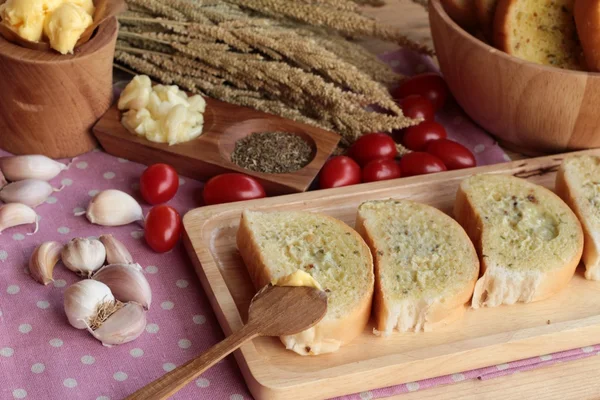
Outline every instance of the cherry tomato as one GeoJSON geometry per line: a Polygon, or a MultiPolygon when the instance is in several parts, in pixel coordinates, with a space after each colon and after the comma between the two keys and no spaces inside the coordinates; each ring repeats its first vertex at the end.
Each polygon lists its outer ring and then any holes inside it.
{"type": "Polygon", "coordinates": [[[465,147],[459,143],[448,139],[442,139],[433,141],[428,144],[426,152],[440,158],[449,170],[453,170],[474,167],[476,166],[476,161],[474,155],[465,147]]]}
{"type": "Polygon", "coordinates": [[[359,165],[363,166],[372,160],[381,159],[393,159],[397,154],[397,149],[394,141],[391,136],[383,133],[370,133],[360,137],[350,148],[347,155],[354,159],[359,165]]]}
{"type": "Polygon", "coordinates": [[[446,171],[447,169],[443,162],[437,157],[424,152],[413,152],[405,155],[401,158],[399,164],[401,171],[403,177],[446,171]]]}
{"type": "Polygon", "coordinates": [[[145,239],[147,243],[155,252],[162,253],[166,252],[174,248],[181,235],[181,218],[178,212],[172,207],[163,204],[153,207],[149,212],[145,221],[145,239]]]}
{"type": "Polygon", "coordinates": [[[440,139],[445,139],[447,135],[445,128],[439,123],[432,121],[424,121],[421,123],[406,129],[403,139],[404,146],[413,151],[424,151],[426,148],[429,142],[440,139]]]}
{"type": "Polygon", "coordinates": [[[179,186],[179,178],[177,173],[174,168],[166,164],[155,164],[148,167],[141,176],[140,181],[140,192],[145,201],[152,205],[163,203],[167,202],[175,196],[179,186]]]}
{"type": "Polygon", "coordinates": [[[321,189],[332,188],[361,183],[361,173],[360,166],[352,159],[346,156],[336,156],[327,161],[320,172],[319,183],[321,189]]]}
{"type": "Polygon", "coordinates": [[[370,162],[363,168],[362,173],[362,178],[363,182],[368,182],[379,181],[398,178],[401,176],[401,170],[399,165],[394,160],[386,159],[381,159],[379,160],[374,160],[370,162]]]}
{"type": "Polygon", "coordinates": [[[205,204],[209,205],[225,203],[262,198],[266,196],[265,191],[261,184],[254,178],[244,174],[238,173],[225,173],[212,178],[204,185],[203,196],[205,204]]]}
{"type": "Polygon", "coordinates": [[[420,95],[426,97],[432,104],[435,111],[441,109],[445,103],[449,93],[449,90],[446,83],[442,77],[435,73],[426,73],[414,76],[403,81],[397,89],[392,94],[395,99],[399,100],[411,95],[420,95]]]}
{"type": "Polygon", "coordinates": [[[422,118],[426,121],[434,121],[435,112],[434,108],[431,102],[422,96],[416,95],[410,95],[400,100],[399,105],[402,110],[404,115],[409,118],[413,119],[422,118]]]}

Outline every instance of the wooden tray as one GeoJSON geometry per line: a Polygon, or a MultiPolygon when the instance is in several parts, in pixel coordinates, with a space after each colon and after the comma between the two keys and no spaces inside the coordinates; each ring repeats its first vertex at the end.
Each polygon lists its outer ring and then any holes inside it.
{"type": "Polygon", "coordinates": [[[120,123],[120,112],[115,103],[93,128],[94,134],[107,153],[147,165],[162,162],[172,165],[180,174],[203,181],[224,172],[241,172],[257,178],[263,185],[268,194],[274,195],[306,191],[338,143],[341,137],[335,133],[251,109],[223,102],[209,98],[205,98],[207,106],[204,115],[204,127],[203,134],[195,140],[170,146],[167,144],[155,143],[132,134],[120,123]],[[268,174],[246,170],[229,161],[236,141],[252,133],[265,131],[283,131],[296,134],[306,139],[313,149],[314,157],[308,165],[295,172],[283,174],[268,174]]]}
{"type": "MultiPolygon", "coordinates": [[[[259,338],[237,350],[235,356],[250,390],[256,399],[321,399],[419,380],[599,343],[600,339],[600,282],[585,281],[580,267],[575,277],[564,291],[545,301],[489,309],[467,310],[464,319],[431,333],[395,334],[387,339],[374,336],[369,325],[362,335],[336,353],[313,357],[303,357],[285,350],[277,338],[259,338]]],[[[353,226],[358,205],[367,199],[406,198],[432,205],[450,213],[459,181],[475,173],[502,173],[515,175],[550,188],[554,187],[555,171],[565,155],[538,158],[465,170],[353,186],[337,189],[200,208],[190,211],[184,218],[186,245],[205,291],[209,298],[224,332],[228,335],[242,326],[254,289],[235,246],[235,236],[241,211],[246,208],[262,210],[305,210],[325,213],[340,219],[353,226]]],[[[600,155],[600,149],[580,152],[600,155]]]]}

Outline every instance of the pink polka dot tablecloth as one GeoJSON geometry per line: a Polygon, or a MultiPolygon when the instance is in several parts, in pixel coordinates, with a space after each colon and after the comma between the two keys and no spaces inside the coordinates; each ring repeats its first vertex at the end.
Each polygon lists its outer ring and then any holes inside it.
{"type": "MultiPolygon", "coordinates": [[[[144,166],[113,157],[99,150],[81,156],[73,161],[70,168],[51,181],[54,187],[64,187],[36,209],[41,218],[39,232],[30,236],[33,226],[23,226],[7,229],[0,236],[0,399],[71,399],[114,400],[122,398],[224,339],[223,334],[182,245],[167,254],[157,255],[146,246],[141,229],[135,224],[113,228],[92,225],[83,217],[75,217],[98,191],[112,188],[126,191],[139,199],[146,213],[150,207],[141,201],[137,185],[144,166]],[[27,272],[27,261],[34,248],[43,241],[55,240],[65,243],[73,237],[95,237],[110,232],[127,246],[136,262],[140,264],[152,288],[153,297],[145,332],[134,342],[110,348],[104,347],[85,331],[71,328],[63,311],[63,292],[79,278],[59,264],[55,270],[53,284],[43,286],[33,281],[27,272]]],[[[475,378],[487,379],[568,359],[574,359],[598,353],[600,347],[594,346],[535,358],[347,396],[342,399],[372,399],[475,378]]],[[[232,357],[228,357],[175,395],[174,399],[242,400],[252,398],[232,357]]],[[[472,123],[453,103],[437,117],[447,128],[451,136],[473,150],[480,165],[501,162],[507,157],[490,137],[472,123]]],[[[202,183],[182,177],[176,197],[169,203],[182,214],[200,205],[199,196],[202,183]]],[[[435,68],[428,60],[407,52],[399,52],[382,56],[393,68],[408,74],[435,68]]],[[[9,155],[0,151],[0,156],[9,155]]]]}

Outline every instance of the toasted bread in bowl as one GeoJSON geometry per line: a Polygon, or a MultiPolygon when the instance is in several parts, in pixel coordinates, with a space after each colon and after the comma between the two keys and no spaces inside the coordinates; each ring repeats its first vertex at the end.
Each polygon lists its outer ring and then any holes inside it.
{"type": "Polygon", "coordinates": [[[477,26],[477,19],[475,11],[474,0],[441,0],[444,8],[454,21],[466,30],[469,30],[477,26]]]}
{"type": "Polygon", "coordinates": [[[576,0],[574,7],[574,18],[587,69],[591,71],[600,71],[600,0],[576,0]]]}

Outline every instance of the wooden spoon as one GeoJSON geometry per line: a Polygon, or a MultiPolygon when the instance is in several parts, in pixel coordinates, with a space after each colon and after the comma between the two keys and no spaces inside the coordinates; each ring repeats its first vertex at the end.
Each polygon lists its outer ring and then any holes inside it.
{"type": "Polygon", "coordinates": [[[296,334],[317,324],[325,315],[327,308],[327,298],[325,292],[314,288],[304,287],[288,287],[268,285],[256,294],[250,305],[248,323],[225,339],[194,359],[178,367],[127,397],[125,400],[160,400],[167,399],[219,361],[248,341],[259,336],[279,336],[296,334]]]}
{"type": "Polygon", "coordinates": [[[96,28],[108,19],[113,17],[126,10],[126,4],[124,0],[94,0],[95,10],[93,18],[93,22],[82,34],[74,47],[76,48],[87,42],[91,37],[96,28]]]}

